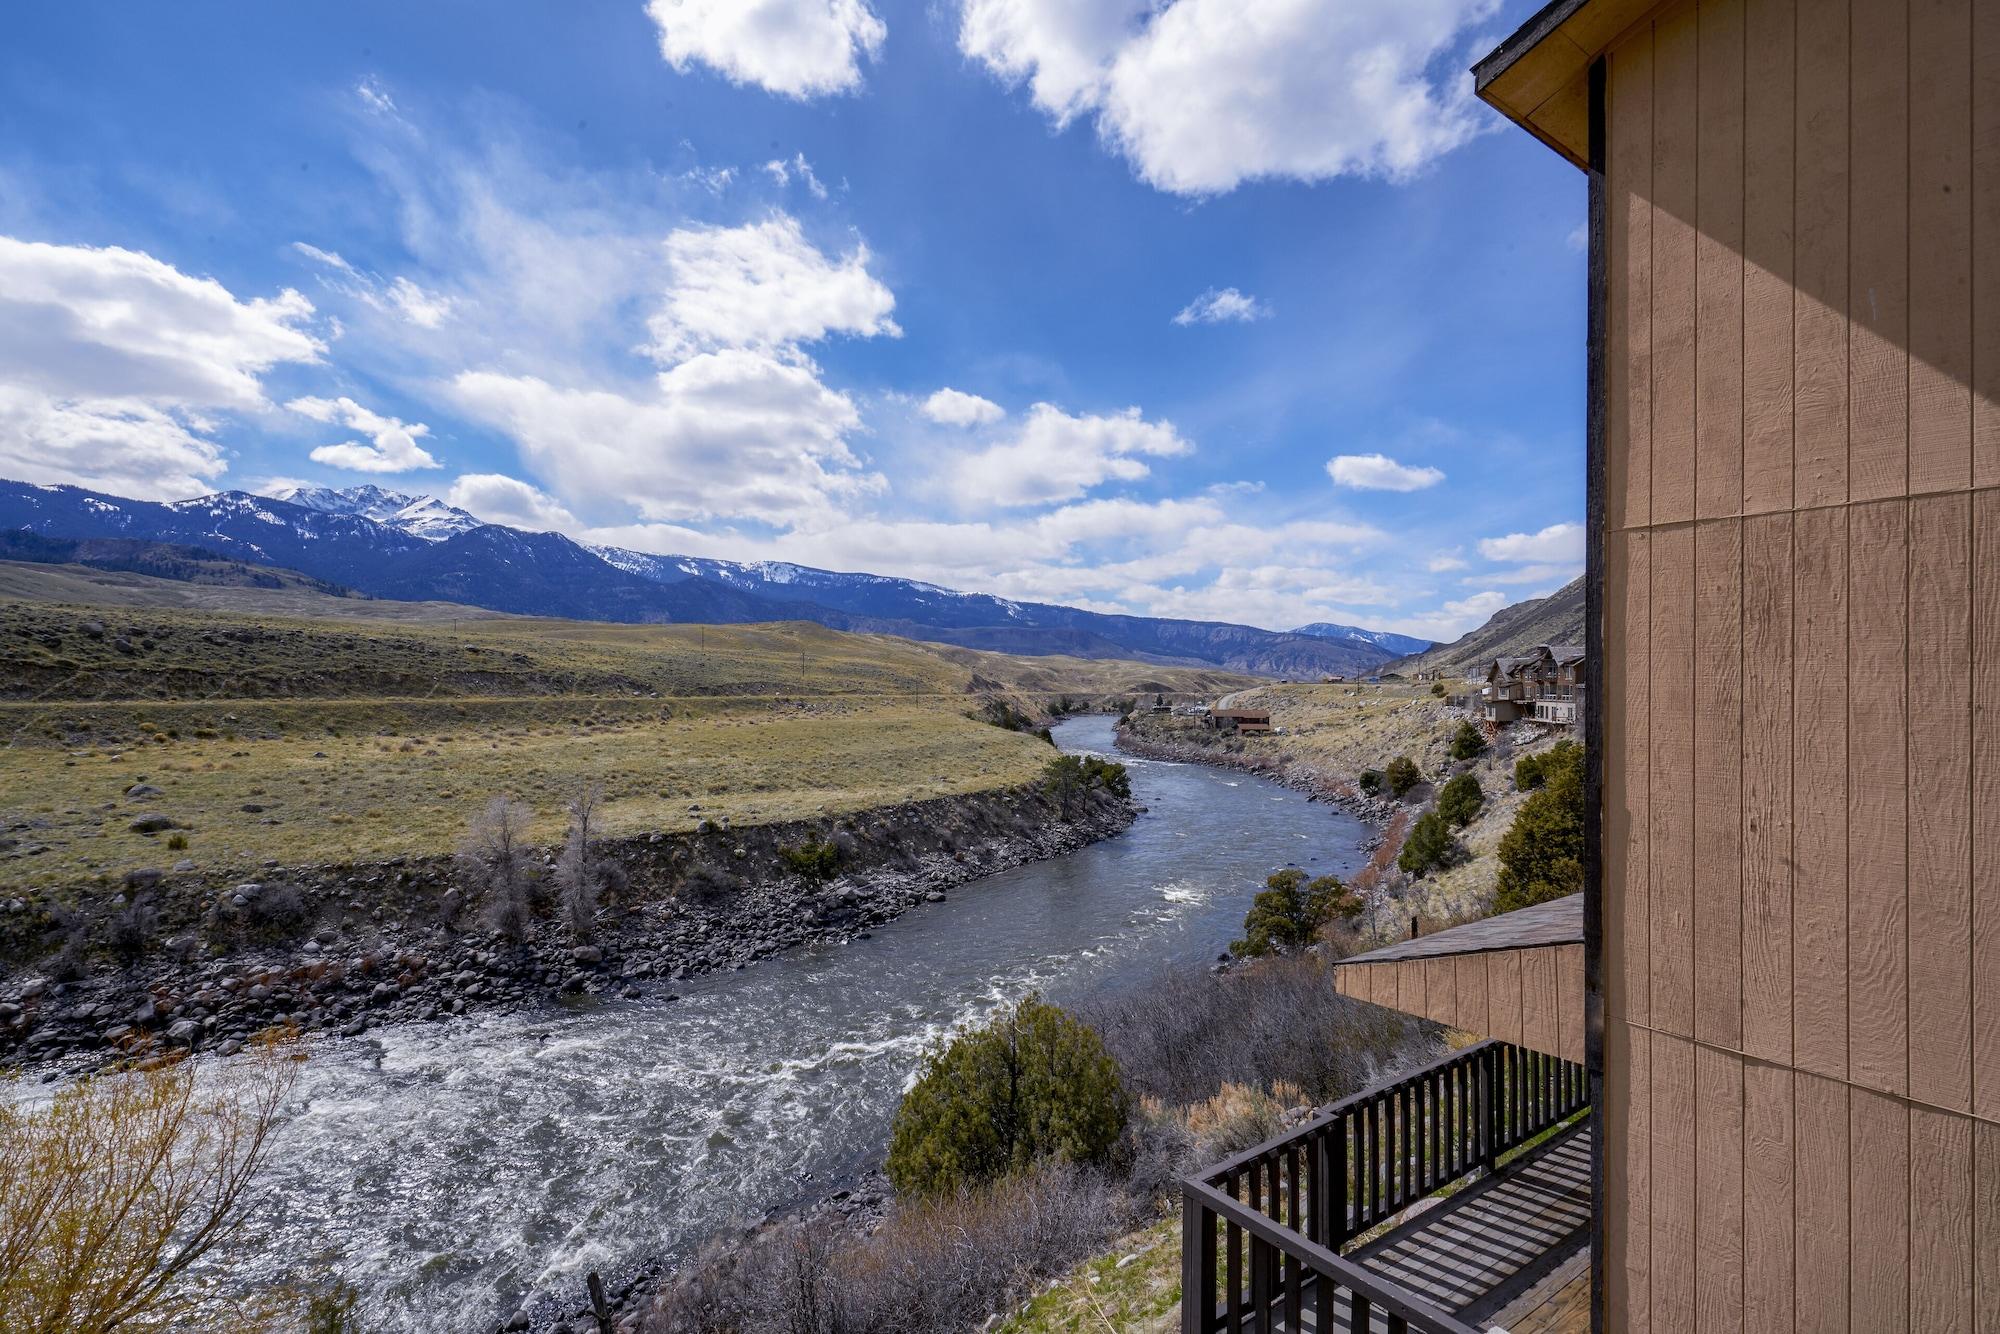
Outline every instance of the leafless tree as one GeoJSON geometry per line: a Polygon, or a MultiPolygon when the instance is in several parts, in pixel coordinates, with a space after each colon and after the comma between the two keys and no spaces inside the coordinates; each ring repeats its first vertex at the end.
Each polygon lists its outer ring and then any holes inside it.
{"type": "Polygon", "coordinates": [[[553,872],[561,912],[572,937],[579,942],[586,942],[592,934],[604,877],[602,863],[592,846],[598,810],[602,802],[602,787],[595,783],[586,783],[579,788],[566,807],[568,822],[564,844],[553,872]]]}
{"type": "Polygon", "coordinates": [[[517,942],[526,938],[530,917],[529,853],[525,834],[533,812],[522,802],[496,795],[474,821],[456,856],[469,896],[484,901],[488,924],[502,937],[517,942]]]}

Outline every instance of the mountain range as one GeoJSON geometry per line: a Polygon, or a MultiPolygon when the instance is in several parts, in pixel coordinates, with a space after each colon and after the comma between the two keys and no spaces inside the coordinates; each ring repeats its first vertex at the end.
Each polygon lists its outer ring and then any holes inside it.
{"type": "Polygon", "coordinates": [[[960,592],[913,580],[771,562],[736,562],[587,546],[562,535],[489,524],[434,497],[405,495],[374,486],[289,488],[271,497],[232,490],[176,502],[134,500],[76,488],[0,480],[0,530],[25,529],[52,539],[117,539],[195,549],[225,560],[292,570],[378,598],[459,602],[509,613],[630,622],[738,623],[791,620],[1016,654],[1135,659],[1167,665],[1210,666],[1279,678],[1366,671],[1427,645],[1423,640],[1323,622],[1286,632],[1226,623],[1123,615],[960,592]]]}

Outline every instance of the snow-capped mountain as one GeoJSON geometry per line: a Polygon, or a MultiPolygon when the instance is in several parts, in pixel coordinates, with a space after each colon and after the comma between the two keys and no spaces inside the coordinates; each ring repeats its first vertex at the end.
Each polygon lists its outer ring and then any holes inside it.
{"type": "Polygon", "coordinates": [[[269,492],[271,498],[325,513],[362,517],[398,529],[428,541],[440,541],[480,526],[484,521],[433,496],[396,493],[369,483],[347,488],[288,486],[269,492]]]}
{"type": "Polygon", "coordinates": [[[1373,645],[1396,657],[1417,653],[1432,647],[1432,641],[1384,631],[1373,631],[1360,627],[1327,622],[1317,622],[1295,628],[1293,633],[1317,638],[1373,645]]]}
{"type": "Polygon", "coordinates": [[[1212,666],[1283,678],[1368,670],[1423,642],[1344,626],[1335,638],[1211,622],[1110,614],[955,590],[892,576],[830,571],[781,562],[747,563],[586,547],[559,533],[535,533],[487,523],[430,497],[403,495],[376,487],[300,488],[272,497],[233,490],[173,503],[132,500],[71,487],[0,481],[0,526],[60,539],[121,539],[198,548],[253,565],[277,566],[385,599],[453,601],[516,613],[611,621],[737,623],[788,620],[1017,654],[1053,654],[1212,666]]]}

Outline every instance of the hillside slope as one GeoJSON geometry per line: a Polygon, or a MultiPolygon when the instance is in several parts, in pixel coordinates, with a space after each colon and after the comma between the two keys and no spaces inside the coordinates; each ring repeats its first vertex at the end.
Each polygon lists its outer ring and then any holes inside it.
{"type": "Polygon", "coordinates": [[[1441,670],[1449,677],[1476,674],[1494,657],[1518,654],[1541,643],[1583,643],[1585,606],[1583,578],[1578,578],[1545,598],[1530,600],[1508,606],[1495,613],[1485,624],[1452,642],[1396,661],[1382,670],[1410,674],[1418,671],[1441,670]]]}

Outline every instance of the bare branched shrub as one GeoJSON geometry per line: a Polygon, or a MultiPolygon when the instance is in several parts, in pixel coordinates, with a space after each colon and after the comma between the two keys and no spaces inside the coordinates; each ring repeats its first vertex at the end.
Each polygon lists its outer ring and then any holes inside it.
{"type": "Polygon", "coordinates": [[[469,897],[483,901],[489,926],[502,937],[517,942],[526,939],[530,922],[529,849],[525,835],[532,813],[524,803],[496,795],[473,822],[455,857],[469,897]]]}
{"type": "Polygon", "coordinates": [[[598,808],[602,800],[602,788],[594,782],[581,786],[565,807],[568,820],[563,847],[555,865],[553,875],[560,911],[571,936],[578,942],[587,942],[593,933],[602,885],[601,863],[592,845],[598,808]]]}
{"type": "Polygon", "coordinates": [[[1340,997],[1335,990],[1329,961],[1308,957],[1267,959],[1220,976],[1195,967],[1166,971],[1145,984],[1123,992],[1101,996],[1076,1007],[1076,1012],[1102,1036],[1134,1093],[1168,1104],[1188,1104],[1211,1098],[1227,1083],[1264,1089],[1279,1081],[1295,1085],[1306,1099],[1322,1103],[1357,1091],[1395,1060],[1420,1046],[1420,1022],[1340,997]]]}
{"type": "Polygon", "coordinates": [[[243,912],[254,926],[269,933],[293,933],[306,924],[310,913],[306,897],[297,886],[284,883],[264,884],[258,893],[248,898],[243,912]]]}
{"type": "Polygon", "coordinates": [[[66,982],[80,980],[87,972],[87,931],[82,915],[71,909],[59,906],[51,908],[46,939],[54,951],[41,963],[41,971],[53,982],[66,982]]]}
{"type": "Polygon", "coordinates": [[[1040,1282],[1098,1249],[1129,1222],[1125,1202],[1100,1173],[1047,1163],[1031,1172],[941,1198],[901,1204],[872,1234],[827,1218],[782,1224],[749,1238],[711,1244],[664,1289],[640,1327],[648,1334],[707,1334],[765,1329],[801,1334],[944,1334],[976,1327],[984,1317],[1017,1301],[1040,1282]]]}
{"type": "Polygon", "coordinates": [[[271,1136],[303,1055],[289,1032],[261,1038],[249,1060],[218,1074],[200,1075],[192,1061],[152,1059],[70,1084],[44,1104],[0,1098],[0,1328],[25,1334],[95,1334],[110,1330],[166,1331],[185,1327],[205,1294],[191,1272],[201,1258],[236,1235],[245,1220],[250,1186],[267,1161],[271,1136]]]}
{"type": "Polygon", "coordinates": [[[679,888],[679,894],[695,904],[706,907],[717,906],[733,896],[738,888],[738,882],[731,876],[705,862],[693,866],[685,875],[679,888]]]}
{"type": "Polygon", "coordinates": [[[148,896],[138,895],[107,924],[107,942],[114,953],[129,962],[144,955],[158,931],[159,915],[148,896]]]}

